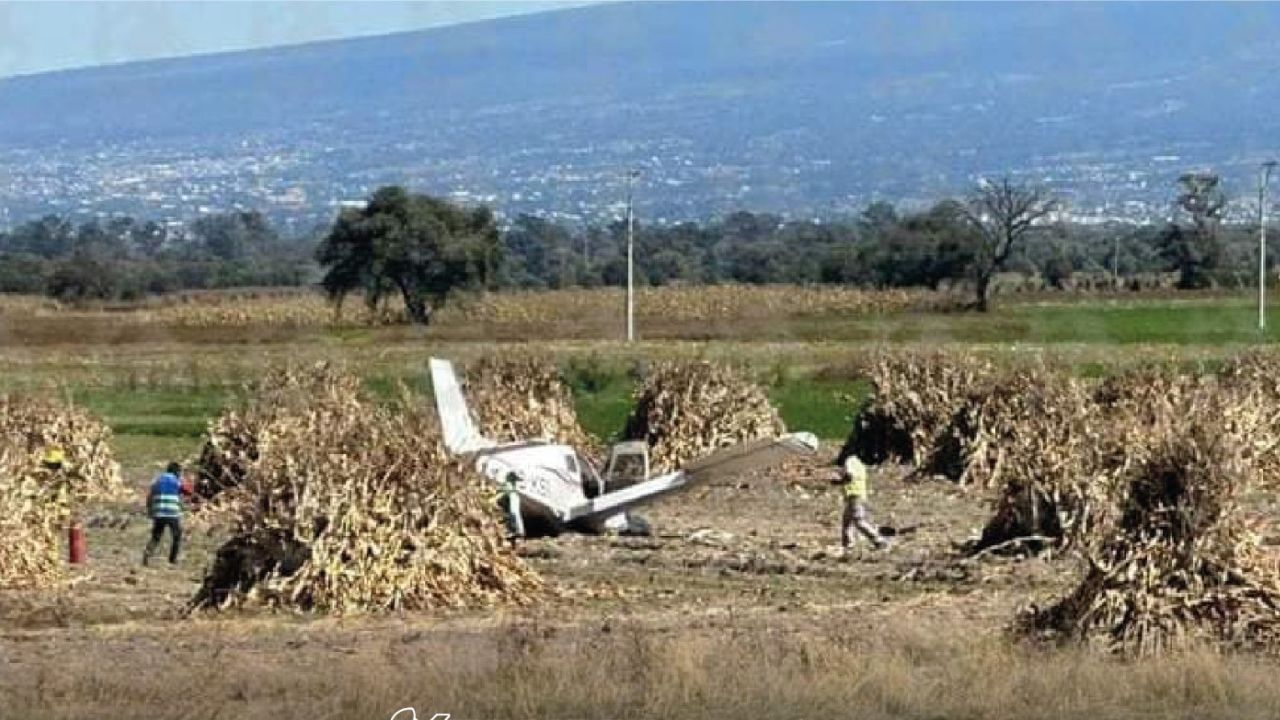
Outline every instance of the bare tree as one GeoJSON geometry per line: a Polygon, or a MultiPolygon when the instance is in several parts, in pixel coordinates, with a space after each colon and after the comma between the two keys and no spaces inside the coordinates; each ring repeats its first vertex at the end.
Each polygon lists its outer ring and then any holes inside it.
{"type": "Polygon", "coordinates": [[[1012,183],[1007,177],[997,182],[982,182],[975,190],[965,207],[965,217],[977,232],[978,240],[971,269],[975,285],[977,310],[984,312],[988,310],[990,285],[996,273],[1003,269],[1016,247],[1037,223],[1048,216],[1059,207],[1058,201],[1043,188],[1012,183]]]}

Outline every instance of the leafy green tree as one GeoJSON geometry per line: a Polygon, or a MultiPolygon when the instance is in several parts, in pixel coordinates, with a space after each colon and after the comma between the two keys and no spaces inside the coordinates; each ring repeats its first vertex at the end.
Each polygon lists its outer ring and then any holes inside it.
{"type": "Polygon", "coordinates": [[[655,253],[650,257],[646,259],[644,270],[648,284],[655,286],[667,285],[688,278],[695,277],[697,273],[696,258],[691,258],[686,254],[668,248],[655,253]]]}
{"type": "Polygon", "coordinates": [[[524,287],[545,287],[550,277],[550,259],[560,248],[567,247],[571,241],[570,233],[565,227],[542,218],[521,213],[503,236],[504,248],[511,260],[505,268],[507,282],[524,287]]]}
{"type": "Polygon", "coordinates": [[[736,211],[725,217],[721,224],[722,234],[726,237],[744,243],[760,242],[770,240],[783,223],[778,216],[765,213],[753,213],[745,211],[736,211]]]}
{"type": "Polygon", "coordinates": [[[909,219],[907,227],[917,227],[928,236],[933,250],[932,261],[924,278],[924,283],[935,290],[943,280],[957,280],[963,278],[973,263],[981,240],[967,221],[964,204],[954,200],[942,200],[926,212],[909,219]]]}
{"type": "Polygon", "coordinates": [[[32,254],[22,253],[0,253],[0,293],[43,294],[46,290],[46,284],[51,271],[51,262],[32,254]]]}
{"type": "Polygon", "coordinates": [[[962,277],[972,260],[975,242],[974,233],[967,223],[962,206],[954,201],[942,201],[925,211],[901,217],[885,203],[876,203],[859,217],[859,226],[863,241],[862,261],[870,268],[869,282],[880,287],[925,286],[936,289],[943,281],[962,277]]]}
{"type": "Polygon", "coordinates": [[[68,256],[74,249],[76,242],[76,231],[71,221],[54,215],[48,215],[39,219],[28,222],[13,229],[5,239],[4,251],[26,253],[49,259],[68,256]]]}
{"type": "Polygon", "coordinates": [[[864,235],[870,237],[881,237],[885,235],[898,225],[900,221],[897,209],[889,202],[881,200],[872,203],[864,209],[858,218],[859,228],[864,235]]]}
{"type": "Polygon", "coordinates": [[[315,257],[326,271],[320,285],[338,303],[350,292],[364,291],[367,303],[376,304],[388,293],[398,289],[412,322],[427,324],[433,311],[456,289],[469,286],[488,288],[503,254],[493,215],[487,207],[464,208],[439,198],[413,193],[394,186],[381,188],[373,194],[364,208],[344,211],[319,246],[315,257]]]}
{"type": "Polygon", "coordinates": [[[260,254],[278,242],[278,236],[265,217],[256,211],[222,213],[201,217],[192,224],[191,231],[197,246],[210,256],[226,261],[242,260],[254,255],[260,254]]]}
{"type": "Polygon", "coordinates": [[[896,286],[925,286],[935,289],[945,280],[953,280],[962,277],[972,262],[977,242],[973,231],[966,222],[963,206],[953,201],[943,201],[924,212],[909,215],[882,230],[885,234],[879,243],[880,251],[877,263],[877,274],[881,284],[896,286]]]}
{"type": "Polygon", "coordinates": [[[1178,179],[1179,191],[1175,203],[1181,217],[1166,229],[1159,241],[1162,252],[1179,274],[1178,288],[1191,289],[1207,287],[1212,283],[1212,272],[1220,266],[1223,254],[1219,236],[1220,222],[1227,203],[1227,197],[1221,187],[1219,176],[1213,173],[1185,173],[1178,179]]]}
{"type": "Polygon", "coordinates": [[[142,222],[130,217],[118,217],[108,220],[105,229],[107,235],[117,239],[118,244],[133,256],[153,259],[160,255],[169,238],[164,227],[153,221],[142,222]]]}
{"type": "Polygon", "coordinates": [[[93,300],[135,299],[141,295],[141,288],[135,283],[126,264],[115,260],[106,245],[94,244],[77,249],[70,257],[57,263],[48,283],[48,294],[65,301],[75,302],[93,300]]]}
{"type": "Polygon", "coordinates": [[[1044,280],[1050,287],[1061,290],[1065,288],[1066,282],[1070,280],[1074,271],[1073,263],[1062,246],[1058,245],[1054,252],[1046,262],[1043,269],[1044,280]]]}

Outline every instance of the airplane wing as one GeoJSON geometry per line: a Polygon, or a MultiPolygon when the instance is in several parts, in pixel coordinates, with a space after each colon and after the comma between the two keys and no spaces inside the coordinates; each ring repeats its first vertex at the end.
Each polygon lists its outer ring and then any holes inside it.
{"type": "Polygon", "coordinates": [[[445,444],[449,451],[456,454],[467,454],[494,447],[497,443],[482,436],[477,429],[469,411],[453,366],[449,361],[431,357],[429,363],[433,392],[445,444]]]}
{"type": "Polygon", "coordinates": [[[812,433],[801,432],[778,437],[751,441],[722,449],[688,464],[682,469],[692,482],[705,482],[733,477],[749,472],[773,467],[791,457],[816,452],[819,443],[812,433]]]}
{"type": "Polygon", "coordinates": [[[565,521],[584,520],[608,516],[646,503],[694,484],[738,475],[745,472],[767,469],[790,457],[815,453],[819,445],[817,439],[812,433],[794,433],[774,438],[752,441],[723,449],[689,464],[683,469],[656,477],[616,491],[605,493],[571,509],[565,521]]]}

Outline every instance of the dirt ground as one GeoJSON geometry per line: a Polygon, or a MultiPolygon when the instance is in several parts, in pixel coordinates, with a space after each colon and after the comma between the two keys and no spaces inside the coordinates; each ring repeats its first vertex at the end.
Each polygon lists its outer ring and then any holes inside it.
{"type": "MultiPolygon", "coordinates": [[[[651,639],[743,633],[819,638],[832,632],[873,633],[878,625],[902,622],[960,630],[959,636],[996,636],[1026,602],[1062,591],[1074,576],[1075,564],[1067,559],[966,558],[958,546],[978,533],[990,509],[983,498],[942,481],[911,479],[898,467],[877,468],[872,475],[874,520],[896,532],[892,549],[880,553],[864,543],[846,555],[838,550],[839,493],[830,483],[832,447],[818,458],[724,483],[694,488],[643,510],[654,529],[652,537],[565,536],[527,540],[518,550],[549,582],[547,600],[531,607],[351,618],[318,618],[262,611],[241,611],[185,616],[182,608],[195,590],[223,532],[198,517],[188,519],[188,548],[178,567],[159,562],[145,568],[138,563],[149,527],[138,503],[116,503],[95,507],[86,515],[90,560],[58,591],[0,593],[0,697],[17,698],[38,717],[116,717],[110,710],[123,697],[104,690],[104,706],[80,707],[52,690],[61,674],[102,662],[124,677],[139,677],[177,667],[187,669],[222,665],[294,668],[386,656],[389,648],[466,645],[501,654],[514,637],[604,637],[624,631],[651,639]]],[[[135,477],[140,498],[147,478],[135,477]]]]}

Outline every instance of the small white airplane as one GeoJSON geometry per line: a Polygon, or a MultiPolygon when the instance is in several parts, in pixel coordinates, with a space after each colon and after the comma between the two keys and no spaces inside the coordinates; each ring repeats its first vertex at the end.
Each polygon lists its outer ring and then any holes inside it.
{"type": "Polygon", "coordinates": [[[573,447],[542,438],[502,444],[482,436],[477,430],[451,362],[431,357],[430,375],[446,448],[455,455],[474,458],[477,470],[497,486],[511,489],[506,495],[508,521],[513,535],[558,534],[566,530],[596,533],[649,534],[648,523],[628,510],[695,483],[766,468],[792,455],[815,453],[819,445],[813,433],[800,432],[728,447],[698,460],[677,471],[650,477],[647,444],[641,440],[613,444],[603,475],[573,447]]]}

